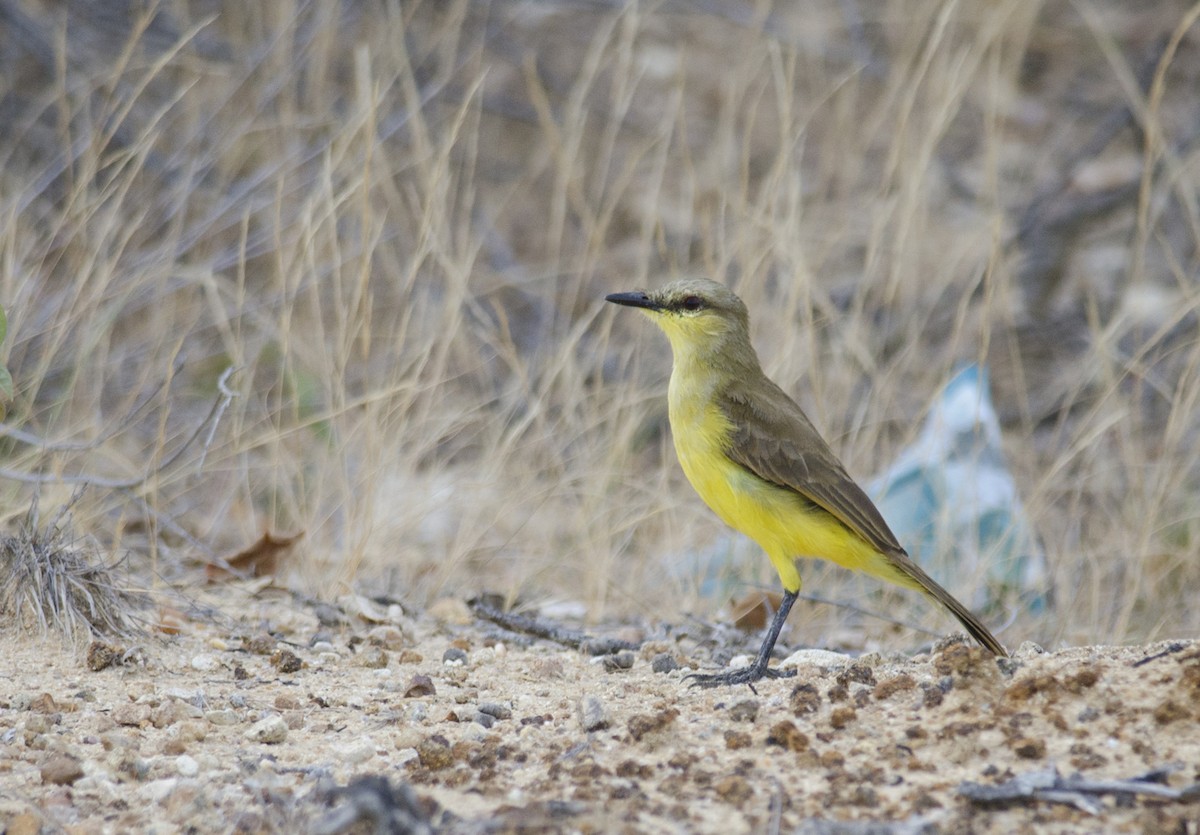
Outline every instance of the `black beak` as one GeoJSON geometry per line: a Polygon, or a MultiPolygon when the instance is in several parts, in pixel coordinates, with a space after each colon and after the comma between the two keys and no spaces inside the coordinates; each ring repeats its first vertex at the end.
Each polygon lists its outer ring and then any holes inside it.
{"type": "Polygon", "coordinates": [[[653,299],[646,293],[640,291],[635,292],[630,292],[610,294],[605,297],[606,301],[625,306],[641,308],[652,310],[661,310],[663,307],[661,303],[653,299]]]}

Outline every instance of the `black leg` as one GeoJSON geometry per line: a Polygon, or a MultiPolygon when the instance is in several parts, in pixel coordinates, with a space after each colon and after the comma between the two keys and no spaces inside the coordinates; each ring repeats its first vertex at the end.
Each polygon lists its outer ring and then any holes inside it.
{"type": "Polygon", "coordinates": [[[726,685],[748,684],[753,691],[753,683],[761,679],[788,678],[796,675],[795,669],[784,671],[768,668],[770,657],[779,634],[798,595],[798,592],[785,591],[780,607],[775,614],[755,660],[750,666],[719,674],[693,674],[686,676],[691,686],[709,688],[726,685]]]}

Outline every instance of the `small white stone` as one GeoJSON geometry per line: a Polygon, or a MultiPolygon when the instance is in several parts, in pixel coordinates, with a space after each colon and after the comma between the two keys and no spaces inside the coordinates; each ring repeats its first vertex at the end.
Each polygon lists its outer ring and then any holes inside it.
{"type": "Polygon", "coordinates": [[[207,672],[216,669],[217,665],[216,659],[210,655],[202,653],[193,657],[190,662],[192,669],[202,672],[207,672]]]}
{"type": "Polygon", "coordinates": [[[269,744],[277,744],[282,742],[287,738],[288,728],[286,723],[280,715],[271,715],[257,722],[244,733],[245,738],[251,741],[269,744]]]}
{"type": "Polygon", "coordinates": [[[600,730],[608,727],[611,720],[607,708],[601,700],[594,695],[588,694],[582,698],[579,709],[580,721],[583,730],[590,732],[600,730]]]}
{"type": "Polygon", "coordinates": [[[195,759],[187,755],[179,755],[175,761],[175,769],[182,777],[195,777],[199,772],[199,765],[195,759]]]}
{"type": "Polygon", "coordinates": [[[855,659],[848,655],[819,649],[802,649],[791,654],[779,664],[780,668],[794,667],[803,665],[836,668],[847,666],[853,663],[855,659]]]}
{"type": "Polygon", "coordinates": [[[416,748],[405,748],[397,751],[393,760],[397,766],[402,766],[420,757],[416,748]]]}
{"type": "Polygon", "coordinates": [[[339,751],[340,759],[348,765],[358,765],[374,757],[376,753],[375,745],[368,739],[363,739],[346,746],[339,751]]]}
{"type": "Polygon", "coordinates": [[[752,656],[743,654],[732,657],[726,666],[730,669],[736,669],[748,667],[752,664],[755,659],[752,656]]]}

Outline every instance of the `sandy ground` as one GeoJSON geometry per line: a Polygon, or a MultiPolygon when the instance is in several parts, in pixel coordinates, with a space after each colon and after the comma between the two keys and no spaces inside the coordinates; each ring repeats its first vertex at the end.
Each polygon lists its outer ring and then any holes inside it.
{"type": "Polygon", "coordinates": [[[712,832],[906,833],[917,832],[1197,832],[1200,812],[1200,642],[1178,642],[1136,647],[1085,647],[1044,653],[1029,644],[1000,664],[968,644],[950,640],[917,657],[846,656],[812,649],[794,654],[797,677],[717,691],[689,689],[681,679],[687,667],[708,666],[713,648],[666,628],[597,630],[610,636],[648,640],[638,651],[605,660],[474,619],[461,601],[445,600],[418,616],[358,598],[339,607],[308,605],[260,584],[222,587],[218,616],[183,622],[181,633],[85,654],[45,640],[7,635],[0,665],[0,827],[10,835],[39,832],[712,832]],[[1043,787],[1042,795],[986,805],[965,796],[964,785],[1010,786],[1015,778],[1043,787]],[[1143,791],[1059,791],[1073,775],[1092,781],[1138,778],[1160,769],[1143,791]]]}

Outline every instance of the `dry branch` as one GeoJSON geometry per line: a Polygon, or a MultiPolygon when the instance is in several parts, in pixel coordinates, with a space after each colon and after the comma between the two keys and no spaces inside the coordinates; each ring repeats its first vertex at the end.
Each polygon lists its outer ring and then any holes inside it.
{"type": "Polygon", "coordinates": [[[1102,795],[1142,795],[1188,803],[1200,801],[1200,783],[1193,783],[1180,789],[1174,789],[1164,784],[1166,778],[1179,766],[1166,766],[1127,780],[1092,780],[1077,776],[1062,778],[1053,765],[1042,770],[1025,773],[999,785],[989,786],[968,781],[960,784],[959,793],[975,804],[982,806],[1002,806],[1040,801],[1072,805],[1081,810],[1093,814],[1099,814],[1104,808],[1096,797],[1102,795]]]}
{"type": "Polygon", "coordinates": [[[558,624],[544,620],[515,614],[510,612],[501,612],[479,597],[468,602],[472,610],[478,616],[513,632],[531,635],[568,646],[594,656],[613,654],[620,651],[638,649],[639,645],[632,642],[611,638],[594,638],[584,632],[563,627],[558,624]]]}

